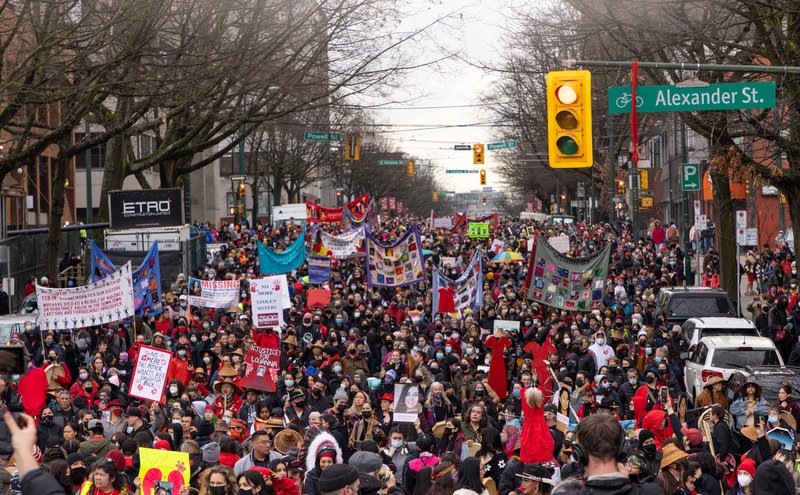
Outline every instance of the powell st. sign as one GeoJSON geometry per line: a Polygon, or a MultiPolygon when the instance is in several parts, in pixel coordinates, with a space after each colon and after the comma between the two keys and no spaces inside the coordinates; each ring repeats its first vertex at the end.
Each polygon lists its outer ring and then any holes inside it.
{"type": "MultiPolygon", "coordinates": [[[[728,83],[712,84],[702,87],[652,86],[637,86],[636,104],[638,113],[701,111],[776,108],[776,91],[774,82],[744,82],[742,83],[728,83]]],[[[623,114],[631,112],[632,94],[630,86],[613,86],[608,88],[608,108],[610,114],[623,114]]]]}

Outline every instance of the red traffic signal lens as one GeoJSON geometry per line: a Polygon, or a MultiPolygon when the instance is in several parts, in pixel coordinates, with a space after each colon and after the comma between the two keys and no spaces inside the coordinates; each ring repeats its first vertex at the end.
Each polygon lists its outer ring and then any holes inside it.
{"type": "Polygon", "coordinates": [[[555,93],[556,97],[561,104],[566,105],[571,105],[575,103],[578,99],[578,93],[575,88],[567,84],[565,84],[557,87],[555,93]]]}
{"type": "Polygon", "coordinates": [[[556,114],[556,121],[559,126],[563,129],[568,130],[572,130],[578,128],[578,120],[575,114],[568,110],[562,110],[556,114]]]}
{"type": "Polygon", "coordinates": [[[562,136],[556,141],[556,145],[558,149],[562,154],[567,155],[573,155],[578,153],[579,148],[577,142],[572,137],[568,136],[562,136]]]}

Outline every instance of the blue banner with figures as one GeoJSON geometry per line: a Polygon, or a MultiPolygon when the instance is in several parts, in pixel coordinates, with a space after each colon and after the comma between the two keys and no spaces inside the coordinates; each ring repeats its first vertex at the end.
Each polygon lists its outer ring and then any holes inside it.
{"type": "Polygon", "coordinates": [[[305,239],[306,229],[304,228],[296,240],[288,247],[283,251],[279,253],[272,248],[268,248],[259,242],[258,245],[258,250],[260,269],[260,274],[265,275],[272,275],[288,273],[301,267],[306,260],[307,253],[306,252],[305,239]]]}
{"type": "MultiPolygon", "coordinates": [[[[134,306],[137,314],[142,315],[149,314],[156,315],[161,313],[163,309],[162,300],[159,254],[157,241],[154,241],[141,264],[132,274],[132,280],[134,300],[134,306]]],[[[92,239],[91,244],[90,269],[91,271],[90,282],[98,282],[118,269],[92,239]]]]}
{"type": "Polygon", "coordinates": [[[327,258],[317,257],[308,258],[308,275],[310,284],[322,284],[330,281],[331,273],[331,260],[327,258]]]}

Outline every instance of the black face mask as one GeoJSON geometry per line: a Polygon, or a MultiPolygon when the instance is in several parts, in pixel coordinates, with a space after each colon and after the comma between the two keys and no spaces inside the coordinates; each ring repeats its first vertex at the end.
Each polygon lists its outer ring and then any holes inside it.
{"type": "Polygon", "coordinates": [[[314,388],[313,387],[311,391],[313,396],[317,397],[321,395],[321,393],[318,389],[314,388]]]}
{"type": "Polygon", "coordinates": [[[651,375],[647,375],[649,376],[646,376],[645,381],[646,383],[651,384],[655,382],[655,378],[651,375]]]}
{"type": "Polygon", "coordinates": [[[641,448],[644,453],[647,457],[651,459],[655,457],[656,451],[656,446],[653,442],[653,444],[645,445],[641,446],[641,448]]]}
{"type": "Polygon", "coordinates": [[[252,495],[252,489],[244,489],[240,488],[238,493],[241,495],[252,495]]]}
{"type": "Polygon", "coordinates": [[[70,477],[74,485],[81,485],[86,477],[86,468],[82,467],[77,467],[75,468],[71,468],[71,473],[70,477]]]}
{"type": "Polygon", "coordinates": [[[226,493],[226,487],[222,486],[223,487],[216,486],[212,486],[209,491],[211,495],[225,495],[226,493]]]}
{"type": "Polygon", "coordinates": [[[298,408],[304,408],[305,404],[305,401],[299,401],[294,405],[298,408]]]}

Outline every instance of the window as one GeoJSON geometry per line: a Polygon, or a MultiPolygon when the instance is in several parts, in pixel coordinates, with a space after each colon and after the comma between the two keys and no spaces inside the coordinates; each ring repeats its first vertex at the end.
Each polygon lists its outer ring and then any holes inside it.
{"type": "Polygon", "coordinates": [[[651,156],[651,168],[661,168],[663,163],[663,159],[662,138],[659,136],[654,138],[650,140],[651,156]]]}
{"type": "Polygon", "coordinates": [[[690,317],[699,316],[725,316],[733,314],[733,309],[724,296],[692,297],[673,297],[666,312],[670,315],[686,316],[690,317]]]}
{"type": "Polygon", "coordinates": [[[743,368],[747,366],[774,365],[780,365],[777,353],[774,349],[761,349],[740,348],[736,349],[716,349],[712,358],[711,366],[723,368],[743,368]]]}
{"type": "Polygon", "coordinates": [[[226,207],[229,213],[230,209],[236,205],[236,200],[235,196],[233,192],[226,192],[226,207]]]}
{"type": "MultiPolygon", "coordinates": [[[[102,143],[95,146],[90,149],[91,155],[91,169],[101,169],[105,167],[106,147],[106,143],[102,143]]],[[[85,152],[75,155],[75,163],[76,169],[85,169],[85,152]]],[[[75,142],[78,143],[84,140],[85,133],[75,133],[75,142]]],[[[90,132],[89,137],[93,136],[90,132]]]]}
{"type": "Polygon", "coordinates": [[[268,192],[258,192],[258,210],[257,215],[261,216],[265,216],[268,214],[269,200],[269,196],[268,192]]]}

